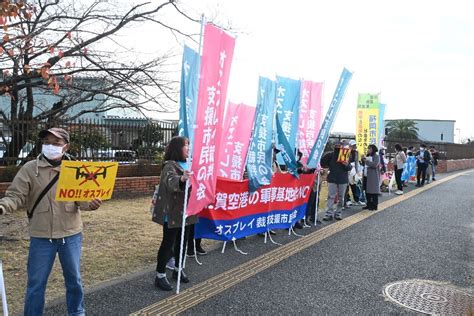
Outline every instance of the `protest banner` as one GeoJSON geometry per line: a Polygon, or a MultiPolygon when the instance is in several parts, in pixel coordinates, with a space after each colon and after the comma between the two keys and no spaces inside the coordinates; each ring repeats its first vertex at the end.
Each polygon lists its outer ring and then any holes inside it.
{"type": "Polygon", "coordinates": [[[379,128],[380,124],[379,115],[380,110],[379,95],[377,94],[359,94],[357,104],[356,127],[356,136],[357,148],[360,153],[365,153],[369,144],[379,145],[379,128]]]}
{"type": "Polygon", "coordinates": [[[378,144],[379,148],[382,148],[384,146],[385,126],[384,120],[386,108],[386,104],[380,104],[379,109],[379,117],[378,134],[379,140],[378,144]]]}
{"type": "Polygon", "coordinates": [[[185,44],[183,55],[181,74],[180,101],[180,105],[178,129],[179,136],[183,136],[189,139],[190,144],[193,144],[194,134],[194,126],[196,111],[198,87],[198,79],[200,58],[199,54],[187,46],[185,44]]]}
{"type": "Polygon", "coordinates": [[[216,163],[222,126],[222,121],[226,99],[228,81],[235,43],[235,39],[220,29],[208,23],[205,27],[204,36],[203,53],[201,63],[201,68],[196,116],[194,140],[192,154],[192,163],[191,170],[193,174],[190,179],[192,188],[186,212],[188,216],[197,214],[214,200],[217,177],[216,163]]]}
{"type": "Polygon", "coordinates": [[[340,148],[337,160],[338,163],[349,163],[350,160],[351,150],[350,148],[340,148]]]}
{"type": "Polygon", "coordinates": [[[341,104],[349,83],[352,77],[352,73],[345,68],[344,68],[342,72],[337,86],[331,102],[320,130],[318,136],[312,149],[310,155],[308,159],[308,166],[311,168],[317,168],[319,164],[325,147],[328,140],[330,131],[333,125],[341,104]]]}
{"type": "Polygon", "coordinates": [[[89,201],[96,197],[102,200],[106,200],[112,197],[118,166],[118,162],[94,162],[70,161],[62,160],[61,167],[55,199],[58,201],[89,201]]]}
{"type": "Polygon", "coordinates": [[[304,80],[306,81],[302,81],[299,116],[298,141],[298,148],[302,155],[301,161],[304,165],[307,163],[311,149],[315,142],[320,128],[322,115],[322,94],[323,84],[304,80]]]}
{"type": "Polygon", "coordinates": [[[220,148],[218,168],[220,177],[233,180],[242,180],[252,129],[256,108],[242,104],[236,104],[229,102],[226,115],[223,126],[223,137],[220,148]]]}
{"type": "Polygon", "coordinates": [[[304,174],[298,179],[289,174],[274,174],[270,185],[263,186],[251,194],[248,190],[248,181],[235,181],[219,178],[217,183],[216,196],[213,206],[202,211],[199,215],[199,222],[195,227],[195,238],[205,238],[218,240],[229,241],[258,233],[266,232],[270,229],[288,229],[305,216],[306,208],[315,175],[311,174],[304,174]]]}
{"type": "MultiPolygon", "coordinates": [[[[286,151],[291,151],[295,152],[296,146],[298,126],[299,121],[300,99],[301,81],[277,76],[276,98],[275,103],[276,109],[276,115],[281,125],[281,131],[285,134],[283,136],[287,139],[289,147],[286,151]]],[[[286,163],[280,153],[277,155],[278,163],[282,165],[286,163]]],[[[276,137],[276,141],[277,147],[280,147],[279,137],[276,137]]],[[[296,165],[296,160],[291,163],[296,165]]],[[[276,130],[277,136],[278,134],[278,130],[276,130]]]]}
{"type": "Polygon", "coordinates": [[[275,103],[276,83],[268,78],[259,77],[259,84],[257,97],[256,116],[254,123],[250,146],[248,150],[247,167],[249,182],[249,189],[252,193],[261,186],[270,184],[272,176],[272,159],[273,151],[272,147],[273,127],[275,112],[275,103]]]}

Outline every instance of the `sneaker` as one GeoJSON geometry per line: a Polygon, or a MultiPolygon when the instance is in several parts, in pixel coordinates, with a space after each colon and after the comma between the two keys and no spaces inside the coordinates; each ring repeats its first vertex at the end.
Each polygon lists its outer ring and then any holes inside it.
{"type": "Polygon", "coordinates": [[[366,206],[366,203],[365,203],[361,201],[357,202],[357,204],[361,206],[366,206]]]}
{"type": "Polygon", "coordinates": [[[353,205],[352,201],[347,201],[346,206],[349,207],[353,205]]]}
{"type": "Polygon", "coordinates": [[[207,255],[207,251],[206,251],[201,247],[203,246],[198,245],[200,246],[196,246],[196,253],[199,255],[207,255]]]}
{"type": "Polygon", "coordinates": [[[175,264],[175,260],[173,256],[172,258],[170,258],[166,265],[166,267],[167,269],[175,271],[174,270],[175,264]]]}
{"type": "Polygon", "coordinates": [[[186,256],[191,258],[195,257],[195,254],[193,250],[188,250],[186,256]]]}
{"type": "Polygon", "coordinates": [[[329,221],[333,219],[333,217],[329,215],[325,215],[322,220],[325,221],[329,221]]]}
{"type": "Polygon", "coordinates": [[[155,277],[155,279],[154,283],[155,287],[159,288],[165,291],[170,291],[173,289],[166,277],[161,278],[155,277]]]}
{"type": "Polygon", "coordinates": [[[436,181],[436,179],[434,178],[432,178],[432,181],[436,181]]]}
{"type": "Polygon", "coordinates": [[[399,190],[398,190],[394,193],[398,195],[403,195],[403,191],[399,190]]]}
{"type": "Polygon", "coordinates": [[[337,214],[334,216],[335,220],[342,220],[343,219],[341,215],[339,214],[337,214]]]}
{"type": "Polygon", "coordinates": [[[294,228],[299,229],[303,229],[303,225],[299,222],[297,222],[294,224],[294,228]]]}

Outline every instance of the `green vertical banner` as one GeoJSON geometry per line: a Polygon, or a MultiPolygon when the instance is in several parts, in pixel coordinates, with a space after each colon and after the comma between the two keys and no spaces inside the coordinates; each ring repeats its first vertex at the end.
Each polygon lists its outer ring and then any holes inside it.
{"type": "Polygon", "coordinates": [[[369,144],[379,145],[379,134],[380,122],[379,118],[380,114],[380,94],[359,94],[358,96],[356,122],[356,139],[358,151],[361,153],[365,153],[369,144]]]}

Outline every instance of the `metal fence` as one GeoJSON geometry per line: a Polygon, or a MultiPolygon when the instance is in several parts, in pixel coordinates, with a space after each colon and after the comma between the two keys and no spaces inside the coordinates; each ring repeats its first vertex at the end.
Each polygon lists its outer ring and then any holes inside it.
{"type": "Polygon", "coordinates": [[[70,133],[71,141],[70,153],[81,160],[98,160],[117,161],[125,163],[132,163],[142,159],[154,161],[164,149],[166,145],[177,132],[177,122],[155,121],[144,119],[129,119],[113,118],[109,119],[93,120],[89,119],[63,122],[59,121],[51,122],[45,122],[18,120],[0,120],[0,165],[18,165],[28,160],[34,159],[39,153],[41,149],[38,132],[49,127],[62,127],[70,133]]]}

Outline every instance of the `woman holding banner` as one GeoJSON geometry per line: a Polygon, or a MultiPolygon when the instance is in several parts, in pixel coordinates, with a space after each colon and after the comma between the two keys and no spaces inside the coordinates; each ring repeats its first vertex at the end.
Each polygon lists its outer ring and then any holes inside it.
{"type": "MultiPolygon", "coordinates": [[[[171,291],[172,287],[169,282],[166,276],[166,264],[172,255],[174,245],[175,267],[173,274],[173,279],[178,279],[178,272],[179,254],[182,253],[184,258],[185,251],[180,252],[182,219],[183,215],[184,201],[186,182],[189,178],[191,174],[187,169],[186,159],[188,158],[189,150],[189,143],[187,138],[177,136],[172,138],[165,151],[164,160],[165,160],[160,177],[160,184],[156,204],[153,213],[152,220],[157,223],[163,225],[163,238],[157,256],[157,261],[155,282],[155,286],[163,290],[171,291]]],[[[186,218],[186,226],[197,223],[197,216],[191,216],[186,218]]],[[[182,269],[181,282],[188,283],[189,279],[182,269]]],[[[188,237],[188,227],[186,227],[184,237],[184,246],[188,237]]]]}
{"type": "Polygon", "coordinates": [[[365,160],[365,164],[367,171],[366,185],[365,188],[367,200],[367,206],[363,209],[373,210],[377,210],[378,206],[378,196],[380,193],[380,165],[379,167],[380,161],[377,148],[374,144],[369,144],[367,154],[365,160]]]}

